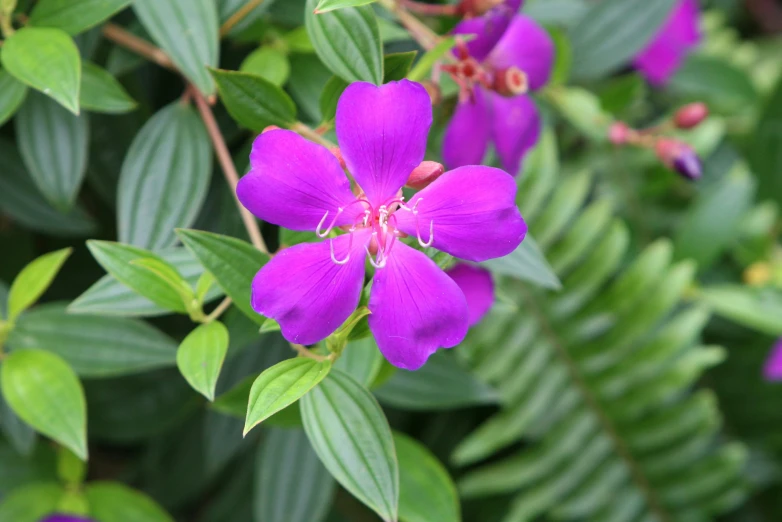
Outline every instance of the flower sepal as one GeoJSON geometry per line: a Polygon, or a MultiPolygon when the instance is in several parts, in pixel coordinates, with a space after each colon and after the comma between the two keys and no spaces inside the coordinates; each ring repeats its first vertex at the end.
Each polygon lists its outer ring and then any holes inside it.
{"type": "Polygon", "coordinates": [[[327,350],[332,354],[339,357],[347,344],[349,340],[353,340],[365,336],[355,337],[351,335],[357,327],[363,331],[365,329],[367,334],[369,333],[366,318],[371,313],[368,307],[360,305],[336,331],[326,338],[325,342],[327,350]]]}

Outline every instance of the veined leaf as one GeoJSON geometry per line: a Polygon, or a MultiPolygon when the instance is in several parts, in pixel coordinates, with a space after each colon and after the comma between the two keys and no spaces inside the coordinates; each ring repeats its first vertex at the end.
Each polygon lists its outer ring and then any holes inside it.
{"type": "Polygon", "coordinates": [[[228,349],[229,337],[228,331],[224,325],[216,321],[197,326],[180,344],[176,357],[177,365],[181,373],[192,387],[212,402],[214,399],[215,387],[228,349]]]}
{"type": "Polygon", "coordinates": [[[90,62],[83,62],[82,79],[80,98],[81,107],[87,110],[106,113],[122,113],[134,110],[137,104],[113,75],[104,69],[90,62]]]}
{"type": "Polygon", "coordinates": [[[0,126],[14,115],[24,100],[27,93],[27,86],[15,78],[11,74],[4,70],[0,69],[0,126]]]}
{"type": "Polygon", "coordinates": [[[290,64],[287,55],[274,47],[263,46],[250,53],[243,61],[240,67],[240,71],[242,72],[259,76],[279,87],[285,84],[290,74],[290,64]]]}
{"type": "Polygon", "coordinates": [[[378,0],[319,0],[314,12],[316,14],[322,14],[336,9],[340,9],[348,7],[356,7],[369,4],[378,0]]]}
{"type": "Polygon", "coordinates": [[[270,125],[286,126],[296,121],[296,109],[294,103],[284,91],[269,81],[259,76],[242,72],[226,71],[212,68],[211,72],[216,82],[222,100],[232,117],[240,124],[258,133],[262,132],[264,128],[270,125]]]}
{"type": "Polygon", "coordinates": [[[49,287],[65,261],[71,253],[71,247],[46,254],[29,263],[16,277],[10,289],[8,299],[8,321],[13,323],[20,314],[34,303],[49,287]]]}
{"type": "Polygon", "coordinates": [[[71,35],[75,35],[92,27],[106,20],[129,5],[132,0],[42,0],[37,2],[30,16],[29,24],[38,27],[52,27],[60,29],[71,35]]]}

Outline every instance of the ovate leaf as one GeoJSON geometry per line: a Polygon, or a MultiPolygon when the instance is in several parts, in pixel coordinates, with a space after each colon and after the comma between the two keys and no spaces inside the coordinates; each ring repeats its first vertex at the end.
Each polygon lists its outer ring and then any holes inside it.
{"type": "MultiPolygon", "coordinates": [[[[321,93],[319,101],[320,110],[324,121],[330,121],[335,118],[338,101],[340,97],[350,83],[337,76],[333,76],[326,83],[321,93]]],[[[292,232],[292,234],[298,234],[298,231],[289,231],[286,229],[281,229],[283,236],[292,232]]]]}
{"type": "Polygon", "coordinates": [[[122,166],[118,188],[118,233],[120,241],[153,250],[173,245],[176,241],[175,228],[190,226],[195,219],[205,198],[212,166],[212,150],[208,135],[200,119],[191,108],[175,102],[161,110],[147,122],[133,141],[122,166]]]}
{"type": "Polygon", "coordinates": [[[244,431],[245,436],[254,427],[278,411],[297,401],[327,376],[331,368],[331,363],[328,359],[320,362],[307,358],[294,358],[279,363],[266,370],[256,379],[251,388],[244,431]]]}
{"type": "Polygon", "coordinates": [[[399,471],[391,432],[387,421],[381,409],[368,390],[346,375],[338,371],[334,371],[307,395],[301,401],[302,417],[306,433],[321,461],[342,486],[377,513],[384,520],[396,520],[399,500],[399,471]]]}
{"type": "Polygon", "coordinates": [[[417,55],[417,51],[404,52],[388,54],[384,56],[384,83],[392,81],[398,81],[404,79],[408,74],[417,55]]]}
{"type": "Polygon", "coordinates": [[[224,325],[216,320],[210,323],[199,325],[183,340],[178,349],[176,359],[178,367],[183,376],[193,388],[212,402],[214,399],[215,387],[228,349],[229,337],[228,331],[224,325]]]}
{"type": "Polygon", "coordinates": [[[73,249],[67,248],[46,254],[30,262],[17,276],[11,286],[8,299],[8,321],[13,323],[20,314],[34,303],[46,290],[51,284],[63,264],[73,249]]]}
{"type": "Polygon", "coordinates": [[[262,77],[251,74],[213,69],[212,74],[217,84],[220,96],[228,111],[238,123],[256,132],[260,132],[269,125],[285,126],[295,121],[296,117],[296,108],[289,96],[277,86],[262,77]]]}
{"type": "Polygon", "coordinates": [[[305,25],[309,36],[320,59],[333,73],[347,81],[367,81],[380,85],[383,79],[383,60],[381,42],[376,18],[370,6],[350,7],[315,15],[317,0],[308,0],[305,15],[305,25]]]}
{"type": "Polygon", "coordinates": [[[41,433],[59,442],[71,450],[83,460],[87,459],[86,430],[86,406],[83,388],[75,373],[58,355],[42,350],[15,350],[6,357],[0,369],[2,393],[8,403],[17,415],[41,433]]]}
{"type": "Polygon", "coordinates": [[[24,100],[27,90],[26,85],[21,82],[5,70],[0,69],[0,126],[13,116],[24,100]]]}
{"type": "Polygon", "coordinates": [[[315,9],[315,14],[320,14],[337,9],[342,9],[348,7],[357,7],[375,2],[377,0],[319,0],[315,9]]]}
{"type": "Polygon", "coordinates": [[[60,29],[27,27],[17,31],[5,41],[0,52],[0,59],[5,69],[20,81],[46,94],[75,114],[79,114],[79,95],[81,79],[81,60],[77,47],[71,38],[60,29]]]}
{"type": "Polygon", "coordinates": [[[90,517],[103,522],[174,522],[173,518],[167,513],[150,497],[123,484],[114,482],[91,482],[85,488],[85,493],[90,509],[90,517]]]}
{"type": "Polygon", "coordinates": [[[251,53],[245,58],[240,67],[240,71],[246,73],[262,77],[271,83],[279,87],[285,84],[290,74],[290,64],[286,54],[273,47],[264,46],[257,49],[251,53]]]}
{"type": "Polygon", "coordinates": [[[130,4],[130,0],[40,0],[36,4],[30,16],[29,24],[33,26],[58,28],[71,35],[75,35],[106,20],[130,4]]]}
{"type": "Polygon", "coordinates": [[[81,108],[88,110],[106,113],[122,113],[130,111],[136,108],[137,104],[112,74],[100,67],[89,62],[84,62],[82,72],[82,81],[80,97],[81,108]]]}

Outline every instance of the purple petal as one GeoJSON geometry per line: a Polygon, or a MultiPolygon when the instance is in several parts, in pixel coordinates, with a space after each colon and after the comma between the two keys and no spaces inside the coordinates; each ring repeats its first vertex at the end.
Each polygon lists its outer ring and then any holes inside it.
{"type": "Polygon", "coordinates": [[[475,35],[473,39],[466,43],[470,56],[481,62],[487,57],[503,36],[509,25],[515,10],[508,9],[503,6],[500,8],[495,8],[483,15],[462,21],[456,25],[452,31],[453,35],[475,35]]]}
{"type": "Polygon", "coordinates": [[[503,168],[514,176],[519,172],[522,159],[526,154],[539,140],[542,125],[538,110],[534,102],[530,97],[523,95],[512,97],[506,97],[496,94],[492,94],[492,137],[494,141],[496,151],[501,161],[503,168]]]}
{"type": "Polygon", "coordinates": [[[455,112],[449,123],[444,135],[442,152],[444,161],[448,168],[454,168],[469,165],[480,164],[484,157],[488,144],[491,130],[490,115],[490,109],[487,98],[488,94],[482,88],[475,88],[473,99],[457,105],[455,112]]]}
{"type": "Polygon", "coordinates": [[[468,326],[468,311],[464,295],[455,282],[451,279],[426,255],[398,241],[388,258],[386,266],[376,271],[369,301],[369,325],[380,350],[389,362],[395,366],[409,370],[415,370],[421,367],[432,353],[441,347],[450,348],[460,343],[466,334],[468,326]]]}
{"type": "Polygon", "coordinates": [[[499,169],[482,166],[466,166],[447,172],[430,185],[412,197],[406,206],[417,209],[417,215],[401,209],[395,212],[399,229],[414,237],[420,229],[420,238],[425,242],[429,241],[430,222],[433,232],[433,246],[458,258],[473,261],[481,261],[507,255],[516,249],[526,235],[527,227],[515,203],[516,183],[512,176],[499,169]]]}
{"type": "Polygon", "coordinates": [[[699,12],[697,0],[681,0],[677,7],[673,10],[667,21],[649,45],[635,57],[633,64],[649,82],[655,85],[661,85],[666,83],[679,67],[691,49],[697,45],[701,38],[699,27],[699,12]]]}
{"type": "Polygon", "coordinates": [[[432,120],[431,99],[422,85],[406,80],[389,83],[379,87],[369,83],[359,82],[351,84],[343,93],[338,103],[336,118],[336,131],[342,154],[348,169],[374,206],[378,206],[395,195],[404,184],[412,170],[419,165],[424,158],[429,130],[432,120]]]}
{"type": "MultiPolygon", "coordinates": [[[[306,140],[295,133],[287,130],[275,130],[261,134],[256,138],[250,155],[251,171],[240,180],[236,190],[237,196],[242,204],[257,217],[265,221],[294,230],[314,230],[329,211],[326,227],[340,207],[345,207],[356,200],[350,189],[350,184],[337,159],[325,148],[306,140]]],[[[350,213],[345,212],[338,224],[353,222],[350,213]]],[[[363,211],[362,205],[354,205],[350,208],[358,213],[363,211]]]]}
{"type": "Polygon", "coordinates": [[[53,514],[41,520],[40,522],[92,522],[92,519],[87,518],[79,516],[67,514],[53,514]]]}
{"type": "Polygon", "coordinates": [[[523,3],[523,0],[505,0],[504,5],[508,8],[514,12],[518,12],[521,8],[523,3]]]}
{"type": "Polygon", "coordinates": [[[482,268],[465,263],[458,263],[446,272],[457,284],[464,294],[467,302],[469,316],[468,317],[470,326],[477,324],[490,309],[494,301],[494,286],[490,272],[482,268]]]}
{"type": "Polygon", "coordinates": [[[523,15],[515,15],[507,30],[487,58],[487,62],[497,69],[501,69],[516,66],[527,75],[530,89],[535,90],[544,86],[548,81],[552,71],[555,51],[553,42],[547,32],[532,19],[523,15]]]}
{"type": "Polygon", "coordinates": [[[778,381],[782,380],[782,339],[778,339],[772,348],[766,360],[763,371],[765,379],[769,381],[778,381]]]}
{"type": "Polygon", "coordinates": [[[364,249],[370,238],[369,230],[355,231],[351,245],[350,234],[333,238],[334,255],[339,261],[349,256],[347,263],[341,265],[334,262],[331,256],[329,240],[318,243],[304,243],[282,250],[257,273],[252,284],[252,306],[255,311],[278,322],[283,335],[288,341],[301,344],[312,344],[325,338],[338,328],[356,308],[363,285],[365,253],[364,249]]]}

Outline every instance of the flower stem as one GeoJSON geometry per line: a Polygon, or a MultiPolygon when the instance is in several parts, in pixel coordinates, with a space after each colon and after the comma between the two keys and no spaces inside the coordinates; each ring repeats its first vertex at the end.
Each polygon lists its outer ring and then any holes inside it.
{"type": "Polygon", "coordinates": [[[411,36],[415,40],[426,50],[430,50],[436,46],[440,39],[440,37],[426,25],[410,13],[399,0],[379,0],[379,4],[384,8],[395,15],[411,36]]]}
{"type": "Polygon", "coordinates": [[[303,346],[295,343],[290,343],[291,348],[295,350],[300,356],[312,359],[317,361],[322,362],[326,360],[334,360],[333,354],[326,356],[319,355],[315,353],[303,346]]]}
{"type": "Polygon", "coordinates": [[[403,6],[408,10],[426,16],[456,16],[458,13],[458,8],[456,4],[431,4],[414,0],[398,0],[399,4],[403,6]]]}
{"type": "Polygon", "coordinates": [[[251,12],[263,2],[263,0],[250,0],[225,21],[220,28],[219,33],[221,37],[222,37],[229,33],[233,28],[237,24],[247,16],[251,12]]]}
{"type": "Polygon", "coordinates": [[[114,24],[109,23],[104,25],[102,32],[106,38],[132,51],[163,67],[176,71],[176,67],[166,53],[145,40],[114,24]]]}
{"type": "Polygon", "coordinates": [[[221,302],[210,314],[205,317],[204,323],[208,323],[212,322],[220,317],[225,310],[232,304],[232,299],[229,297],[225,297],[221,302]]]}
{"type": "Polygon", "coordinates": [[[312,141],[331,149],[337,145],[335,144],[325,138],[320,134],[305,124],[300,122],[296,122],[290,126],[290,129],[296,132],[302,136],[312,141]]]}

